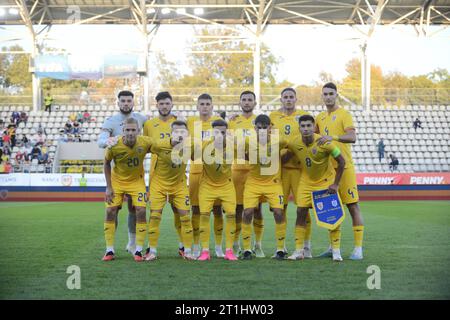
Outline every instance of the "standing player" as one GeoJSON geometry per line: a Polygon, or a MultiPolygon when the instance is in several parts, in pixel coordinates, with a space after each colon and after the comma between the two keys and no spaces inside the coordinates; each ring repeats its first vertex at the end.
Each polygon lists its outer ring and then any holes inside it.
{"type": "MultiPolygon", "coordinates": [[[[116,137],[122,133],[123,122],[129,118],[133,118],[137,120],[139,125],[139,129],[141,129],[147,119],[147,117],[139,113],[133,112],[134,102],[134,94],[129,91],[120,91],[118,95],[118,102],[117,102],[120,112],[111,117],[106,119],[102,126],[102,130],[99,136],[97,143],[100,148],[105,148],[114,144],[118,141],[116,137]]],[[[130,198],[128,198],[128,209],[129,213],[128,218],[128,243],[125,249],[133,255],[135,251],[136,232],[135,234],[136,226],[136,218],[135,209],[130,198]]]]}
{"type": "Polygon", "coordinates": [[[227,123],[223,120],[216,120],[212,123],[213,133],[213,140],[207,141],[203,144],[202,153],[204,158],[203,165],[203,173],[200,183],[199,196],[200,210],[201,214],[200,219],[200,240],[202,248],[202,252],[198,260],[203,261],[210,260],[209,248],[210,230],[210,214],[215,202],[220,202],[225,212],[226,222],[226,243],[225,260],[237,260],[232,249],[236,227],[235,215],[236,203],[235,189],[232,181],[231,166],[234,150],[234,141],[231,136],[227,143],[227,123]]]}
{"type": "MultiPolygon", "coordinates": [[[[199,96],[197,100],[197,108],[199,112],[199,116],[188,117],[187,121],[188,129],[192,138],[195,140],[206,141],[211,139],[212,133],[211,123],[222,118],[213,115],[213,110],[212,97],[206,93],[199,96]]],[[[199,197],[198,197],[200,181],[203,170],[201,163],[191,163],[189,175],[189,191],[192,209],[192,223],[194,239],[193,254],[197,259],[200,255],[200,248],[199,244],[200,230],[200,218],[199,197]]],[[[222,237],[223,225],[222,208],[219,206],[214,206],[213,210],[214,214],[214,228],[216,256],[219,257],[224,257],[222,246],[222,237]]]]}
{"type": "MultiPolygon", "coordinates": [[[[234,131],[234,135],[243,137],[246,141],[251,135],[255,133],[254,128],[254,121],[257,117],[253,112],[256,105],[256,95],[251,91],[243,91],[240,95],[240,105],[242,113],[232,118],[229,122],[229,128],[234,131]]],[[[239,239],[241,233],[242,223],[244,187],[246,182],[247,177],[251,167],[247,164],[240,164],[234,163],[232,166],[232,176],[234,185],[236,192],[236,230],[233,248],[235,253],[239,255],[240,249],[239,239]]],[[[261,209],[261,204],[254,211],[253,227],[255,235],[255,244],[254,249],[256,257],[265,257],[262,247],[262,239],[264,228],[264,222],[261,209]]]]}
{"type": "MultiPolygon", "coordinates": [[[[169,92],[159,92],[155,98],[159,116],[146,121],[144,125],[144,135],[152,137],[156,141],[162,142],[170,140],[172,128],[171,127],[172,123],[178,119],[172,112],[173,104],[172,97],[169,92]]],[[[174,213],[174,223],[179,239],[179,253],[182,257],[184,250],[182,238],[180,218],[177,210],[173,209],[174,213]]],[[[157,154],[152,154],[149,176],[150,186],[151,184],[151,179],[154,173],[155,165],[157,161],[157,154]]]]}
{"type": "MultiPolygon", "coordinates": [[[[184,248],[183,258],[193,261],[194,257],[191,255],[192,237],[192,227],[189,215],[190,204],[189,201],[189,193],[186,180],[186,170],[187,160],[185,161],[180,157],[176,163],[172,157],[172,152],[174,146],[185,141],[188,136],[187,126],[185,122],[176,120],[171,123],[171,138],[158,143],[158,147],[151,151],[158,155],[155,165],[154,172],[150,185],[150,221],[148,230],[149,244],[144,260],[152,261],[157,259],[157,245],[160,232],[160,225],[163,208],[168,200],[178,213],[181,226],[181,235],[184,248]]],[[[189,146],[188,153],[188,160],[191,155],[191,147],[189,146]]]]}
{"type": "MultiPolygon", "coordinates": [[[[336,193],[338,188],[345,165],[345,161],[339,149],[334,143],[330,142],[319,145],[320,135],[314,133],[315,128],[314,119],[311,115],[304,115],[299,118],[301,137],[295,137],[288,141],[288,149],[300,160],[302,167],[300,183],[296,196],[297,212],[297,216],[295,232],[296,250],[288,259],[297,260],[304,258],[304,243],[306,232],[306,218],[308,214],[308,210],[312,207],[312,197],[311,192],[319,190],[328,189],[328,193],[336,193]],[[335,159],[338,165],[336,172],[330,162],[331,156],[335,159]]],[[[332,242],[332,255],[334,261],[342,261],[340,250],[340,225],[337,228],[329,232],[332,242]]]]}
{"type": "Polygon", "coordinates": [[[283,213],[284,199],[281,181],[281,176],[280,149],[285,148],[286,142],[278,139],[272,140],[270,135],[271,125],[270,119],[267,115],[261,114],[256,117],[255,122],[256,139],[250,139],[246,144],[246,148],[250,162],[251,168],[245,184],[244,197],[244,211],[242,225],[242,235],[244,251],[242,258],[246,260],[252,259],[251,242],[251,225],[255,209],[258,207],[259,202],[262,197],[268,201],[274,215],[275,221],[275,229],[277,244],[277,250],[275,258],[280,260],[285,259],[286,254],[284,250],[286,231],[286,222],[283,213]]]}
{"type": "MultiPolygon", "coordinates": [[[[295,89],[291,88],[284,88],[281,93],[280,101],[282,105],[281,109],[274,111],[270,114],[270,117],[273,127],[279,129],[280,139],[288,140],[291,138],[300,136],[298,119],[303,115],[308,114],[308,113],[302,110],[296,109],[297,98],[295,89]]],[[[291,193],[295,196],[297,192],[300,180],[300,174],[301,174],[299,161],[295,156],[282,165],[281,177],[284,196],[284,212],[285,218],[287,213],[288,200],[291,193]]],[[[305,258],[312,258],[311,247],[311,219],[309,213],[307,216],[307,231],[305,241],[305,247],[304,254],[305,258]]],[[[286,149],[282,151],[282,155],[286,150],[286,149]]]]}
{"type": "MultiPolygon", "coordinates": [[[[350,113],[336,104],[337,95],[337,86],[333,83],[326,83],[322,89],[322,98],[326,106],[327,110],[320,113],[316,118],[316,132],[324,136],[319,141],[319,146],[330,141],[335,141],[338,146],[341,150],[346,161],[346,165],[339,188],[339,192],[342,202],[346,204],[352,218],[355,247],[350,257],[353,260],[359,260],[363,259],[362,243],[363,241],[364,225],[358,202],[359,198],[356,180],[356,175],[351,152],[351,143],[355,143],[356,139],[356,132],[352,117],[350,113]]],[[[330,256],[331,252],[330,248],[320,256],[330,256]]]]}
{"type": "Polygon", "coordinates": [[[118,136],[117,144],[111,147],[106,150],[104,169],[107,185],[105,197],[106,199],[106,216],[104,224],[104,231],[106,243],[106,253],[102,261],[111,261],[115,258],[114,249],[115,223],[119,208],[122,204],[124,195],[127,194],[135,209],[136,221],[137,219],[135,234],[137,234],[136,241],[136,248],[134,254],[135,262],[143,261],[142,250],[144,244],[147,227],[146,218],[146,208],[147,196],[144,175],[144,171],[143,160],[154,144],[151,138],[138,135],[140,131],[140,125],[136,119],[132,118],[127,118],[123,124],[123,136],[118,136]],[[114,168],[111,170],[111,161],[114,161],[114,168]]]}

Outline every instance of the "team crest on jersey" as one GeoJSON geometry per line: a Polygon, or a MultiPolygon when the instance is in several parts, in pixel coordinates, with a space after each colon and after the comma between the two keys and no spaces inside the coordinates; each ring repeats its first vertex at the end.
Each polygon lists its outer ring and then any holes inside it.
{"type": "Polygon", "coordinates": [[[337,117],[335,114],[332,118],[332,121],[335,121],[337,117]]]}
{"type": "Polygon", "coordinates": [[[315,148],[312,149],[312,153],[313,155],[317,154],[317,149],[315,148]]]}
{"type": "Polygon", "coordinates": [[[159,126],[158,122],[156,125],[155,123],[153,127],[155,127],[155,128],[159,126]]]}
{"type": "Polygon", "coordinates": [[[317,208],[320,210],[322,210],[324,206],[323,202],[318,202],[317,204],[317,208]]]}
{"type": "Polygon", "coordinates": [[[137,151],[138,153],[142,153],[143,152],[143,148],[141,147],[137,147],[137,151]]]}
{"type": "Polygon", "coordinates": [[[298,122],[299,122],[299,120],[301,116],[300,115],[296,115],[298,116],[295,116],[295,121],[298,122]]]}

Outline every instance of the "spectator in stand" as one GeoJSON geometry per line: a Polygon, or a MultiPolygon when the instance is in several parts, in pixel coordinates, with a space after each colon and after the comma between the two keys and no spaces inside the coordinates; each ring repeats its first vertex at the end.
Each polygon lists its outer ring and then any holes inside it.
{"type": "Polygon", "coordinates": [[[381,159],[384,159],[385,146],[383,138],[381,138],[377,145],[377,150],[379,158],[379,162],[381,163],[381,159]]]}
{"type": "Polygon", "coordinates": [[[8,130],[4,130],[6,131],[3,131],[2,139],[3,143],[2,146],[9,146],[11,142],[11,138],[9,134],[8,130]]]}
{"type": "Polygon", "coordinates": [[[3,146],[2,151],[3,151],[3,155],[4,157],[8,157],[8,161],[9,159],[9,158],[11,155],[11,151],[9,146],[8,145],[4,145],[6,146],[3,146]]]}
{"type": "Polygon", "coordinates": [[[42,145],[44,144],[46,140],[46,136],[41,133],[38,133],[33,136],[33,143],[36,145],[42,145]]]}
{"type": "Polygon", "coordinates": [[[27,138],[25,134],[23,134],[22,141],[23,145],[27,145],[29,143],[29,139],[27,138]]]}
{"type": "Polygon", "coordinates": [[[83,123],[84,119],[83,114],[80,110],[77,114],[77,118],[76,121],[80,123],[83,123]]]}
{"type": "Polygon", "coordinates": [[[48,92],[44,99],[45,111],[49,110],[49,114],[51,114],[51,109],[53,102],[53,98],[50,94],[50,92],[48,92]]]}
{"type": "Polygon", "coordinates": [[[16,152],[15,159],[17,164],[22,164],[22,163],[25,159],[25,153],[23,151],[25,150],[21,148],[17,153],[16,152]]]}
{"type": "Polygon", "coordinates": [[[45,135],[47,134],[46,130],[42,125],[40,122],[37,129],[37,133],[39,133],[39,132],[45,135]]]}
{"type": "Polygon", "coordinates": [[[27,124],[28,118],[28,114],[27,116],[26,112],[22,111],[20,114],[20,122],[24,122],[25,126],[27,124]]]}
{"type": "Polygon", "coordinates": [[[69,134],[73,133],[72,132],[72,125],[70,121],[67,121],[64,127],[64,133],[69,134]]]}
{"type": "Polygon", "coordinates": [[[39,164],[46,164],[48,160],[48,151],[46,146],[42,146],[40,155],[38,157],[39,164]]]}
{"type": "Polygon", "coordinates": [[[77,119],[77,114],[74,112],[70,114],[69,119],[73,124],[77,119]]]}
{"type": "Polygon", "coordinates": [[[18,124],[19,120],[20,120],[20,116],[19,112],[15,111],[13,111],[12,114],[11,118],[11,122],[14,124],[18,124]]]}
{"type": "Polygon", "coordinates": [[[87,109],[84,111],[83,118],[83,122],[89,122],[91,118],[91,116],[87,109]]]}
{"type": "Polygon", "coordinates": [[[421,127],[422,122],[418,119],[420,118],[415,118],[417,119],[413,122],[413,126],[416,132],[417,130],[417,128],[421,128],[422,130],[422,125],[421,127]]]}
{"type": "Polygon", "coordinates": [[[389,167],[391,171],[392,172],[396,171],[399,164],[399,160],[398,159],[395,155],[391,154],[389,156],[390,160],[389,167]]]}
{"type": "Polygon", "coordinates": [[[38,161],[41,154],[41,151],[39,147],[39,145],[35,145],[32,150],[31,155],[31,160],[36,159],[38,159],[38,161]]]}
{"type": "Polygon", "coordinates": [[[28,144],[25,148],[25,161],[28,162],[31,160],[33,148],[31,145],[32,144],[28,144]]]}
{"type": "Polygon", "coordinates": [[[73,124],[73,129],[72,131],[74,135],[79,135],[80,133],[80,125],[79,123],[75,121],[73,124]]]}
{"type": "Polygon", "coordinates": [[[10,137],[11,142],[11,146],[14,147],[16,144],[16,125],[12,124],[11,123],[8,127],[8,133],[10,137]]]}

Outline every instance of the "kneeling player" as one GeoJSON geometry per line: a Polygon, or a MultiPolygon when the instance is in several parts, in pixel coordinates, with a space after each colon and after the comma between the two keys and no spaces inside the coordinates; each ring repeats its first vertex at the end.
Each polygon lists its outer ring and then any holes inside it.
{"type": "Polygon", "coordinates": [[[143,161],[146,155],[154,145],[154,140],[148,137],[138,136],[140,129],[138,122],[133,118],[129,118],[125,120],[123,127],[123,136],[119,136],[117,144],[106,150],[104,169],[107,186],[105,195],[106,201],[106,216],[104,224],[104,231],[106,243],[106,253],[102,260],[107,261],[114,260],[114,247],[115,225],[116,218],[119,208],[122,204],[124,195],[127,194],[132,200],[133,205],[136,209],[136,250],[134,254],[135,261],[142,261],[143,259],[141,252],[144,244],[147,226],[146,221],[146,208],[147,196],[144,175],[143,161]],[[114,168],[111,170],[111,161],[114,161],[114,168]]]}
{"type": "MultiPolygon", "coordinates": [[[[160,224],[163,209],[168,198],[173,207],[176,209],[180,217],[181,229],[181,234],[184,247],[184,251],[183,258],[190,260],[194,259],[191,253],[192,240],[192,226],[189,214],[190,207],[189,198],[189,191],[187,185],[185,172],[187,163],[183,159],[179,158],[177,162],[173,162],[172,155],[173,147],[178,144],[184,142],[188,135],[187,126],[185,122],[176,120],[171,125],[172,130],[170,141],[163,141],[159,147],[152,152],[157,153],[157,161],[155,165],[154,172],[150,185],[150,207],[149,240],[149,245],[145,257],[147,261],[157,260],[157,247],[160,230],[160,224]]],[[[188,159],[191,155],[191,150],[189,146],[189,151],[188,159]]]]}
{"type": "MultiPolygon", "coordinates": [[[[312,191],[327,189],[329,193],[336,193],[345,165],[345,161],[339,149],[335,144],[331,142],[320,145],[317,143],[321,136],[317,134],[314,134],[315,126],[313,117],[309,115],[304,115],[299,118],[299,124],[301,136],[288,141],[288,148],[300,161],[302,168],[299,188],[296,196],[297,216],[295,232],[296,250],[288,259],[297,260],[304,258],[304,244],[307,224],[306,219],[308,214],[308,210],[312,207],[312,191]],[[330,155],[339,163],[336,172],[330,162],[330,155]]],[[[330,237],[332,240],[332,256],[334,261],[342,261],[340,250],[340,238],[341,234],[340,225],[334,230],[330,231],[330,237]]]]}
{"type": "Polygon", "coordinates": [[[226,220],[226,249],[224,257],[225,260],[237,260],[233,252],[233,243],[236,230],[235,212],[236,204],[235,188],[232,180],[231,169],[231,163],[233,155],[234,147],[232,139],[227,146],[226,137],[228,124],[222,120],[215,120],[212,124],[214,140],[205,142],[202,147],[203,161],[203,173],[200,182],[199,194],[200,214],[200,241],[202,249],[202,253],[198,259],[202,261],[210,259],[209,249],[210,229],[210,214],[215,202],[220,202],[225,212],[226,220]],[[211,159],[205,159],[206,156],[211,159]]]}

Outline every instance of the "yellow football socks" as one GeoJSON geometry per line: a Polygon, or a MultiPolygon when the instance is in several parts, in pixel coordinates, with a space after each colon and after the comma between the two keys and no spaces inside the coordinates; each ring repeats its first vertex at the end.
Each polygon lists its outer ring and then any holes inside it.
{"type": "Polygon", "coordinates": [[[136,251],[142,251],[144,244],[146,235],[147,227],[147,223],[145,222],[141,223],[136,223],[136,251]]]}
{"type": "Polygon", "coordinates": [[[181,227],[180,216],[178,212],[174,212],[174,226],[176,230],[178,235],[179,241],[180,243],[184,242],[182,240],[181,227]]]}
{"type": "Polygon", "coordinates": [[[243,249],[247,251],[250,251],[251,249],[251,244],[252,228],[252,224],[250,223],[245,223],[243,220],[242,225],[242,235],[243,249]]]}
{"type": "Polygon", "coordinates": [[[332,230],[329,231],[331,240],[331,243],[332,249],[340,249],[341,233],[341,228],[339,225],[336,229],[332,230]]]}
{"type": "Polygon", "coordinates": [[[183,240],[184,248],[190,248],[192,247],[193,235],[193,230],[191,222],[189,215],[183,215],[185,216],[180,216],[181,228],[183,240]]]}
{"type": "Polygon", "coordinates": [[[202,247],[203,250],[209,250],[210,230],[210,214],[209,212],[207,213],[201,213],[200,216],[200,243],[202,247]]]}
{"type": "Polygon", "coordinates": [[[193,232],[193,238],[194,244],[198,244],[199,243],[200,231],[200,214],[192,214],[191,221],[192,224],[191,225],[193,232]]]}
{"type": "Polygon", "coordinates": [[[253,223],[253,227],[255,235],[255,242],[257,243],[261,243],[263,235],[264,229],[264,220],[262,219],[258,219],[254,218],[253,223]]]}
{"type": "Polygon", "coordinates": [[[226,234],[225,238],[226,242],[226,249],[232,249],[234,240],[235,240],[236,225],[235,214],[233,213],[226,213],[226,234]]]}
{"type": "Polygon", "coordinates": [[[296,225],[295,228],[295,244],[296,250],[302,250],[304,247],[304,242],[306,237],[307,229],[303,226],[296,225]]]}
{"type": "Polygon", "coordinates": [[[311,240],[312,228],[311,217],[309,213],[309,211],[306,218],[306,228],[305,237],[305,241],[309,241],[311,240]]]}
{"type": "Polygon", "coordinates": [[[107,248],[113,248],[114,246],[115,229],[116,229],[115,225],[115,221],[105,221],[104,224],[104,234],[107,248]]]}
{"type": "Polygon", "coordinates": [[[223,216],[222,214],[219,216],[214,215],[214,231],[215,245],[220,245],[222,244],[223,232],[223,227],[224,225],[223,220],[223,216]]]}
{"type": "Polygon", "coordinates": [[[286,232],[286,222],[281,222],[283,223],[276,223],[275,225],[275,229],[277,244],[277,251],[284,251],[286,232]]]}
{"type": "Polygon", "coordinates": [[[159,212],[151,212],[149,222],[148,231],[149,247],[152,248],[157,248],[158,240],[160,232],[161,213],[159,212]]]}
{"type": "Polygon", "coordinates": [[[362,247],[364,231],[364,226],[360,225],[362,226],[353,226],[354,240],[355,247],[362,247]]]}

